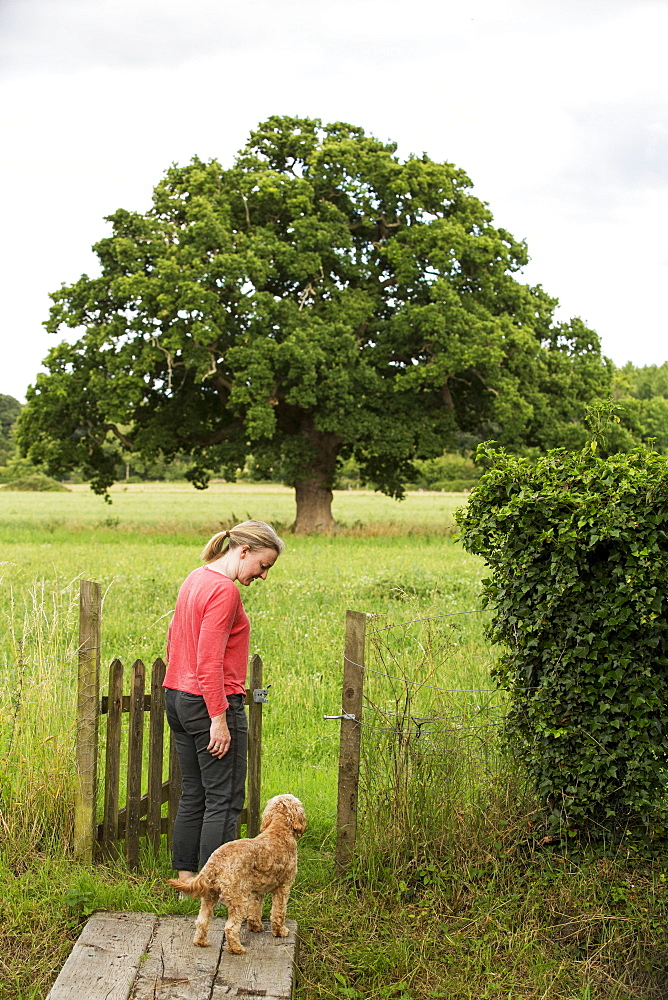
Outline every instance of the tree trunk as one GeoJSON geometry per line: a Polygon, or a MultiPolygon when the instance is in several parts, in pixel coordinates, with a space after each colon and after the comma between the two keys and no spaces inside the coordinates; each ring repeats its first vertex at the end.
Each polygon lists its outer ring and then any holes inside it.
{"type": "Polygon", "coordinates": [[[333,497],[332,490],[324,486],[318,480],[312,479],[295,482],[297,513],[293,527],[293,531],[298,534],[325,533],[331,531],[335,524],[331,510],[331,505],[333,497]]]}
{"type": "Polygon", "coordinates": [[[310,424],[302,429],[302,435],[308,439],[312,458],[305,462],[302,474],[294,481],[296,496],[296,519],[293,525],[293,531],[298,534],[329,533],[335,525],[331,510],[333,496],[332,491],[340,440],[334,435],[316,431],[310,424]]]}

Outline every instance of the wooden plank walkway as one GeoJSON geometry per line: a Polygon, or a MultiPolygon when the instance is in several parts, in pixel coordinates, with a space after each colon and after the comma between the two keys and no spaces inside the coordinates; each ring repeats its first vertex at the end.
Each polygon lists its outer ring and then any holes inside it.
{"type": "Polygon", "coordinates": [[[243,999],[290,1000],[293,994],[298,947],[297,924],[293,921],[285,921],[291,933],[287,938],[274,938],[266,921],[263,933],[250,933],[244,923],[239,937],[248,951],[243,955],[232,955],[223,949],[225,919],[217,917],[212,920],[209,932],[210,947],[201,948],[193,946],[195,915],[158,915],[145,913],[98,911],[89,918],[46,1000],[219,1000],[231,996],[243,999]]]}

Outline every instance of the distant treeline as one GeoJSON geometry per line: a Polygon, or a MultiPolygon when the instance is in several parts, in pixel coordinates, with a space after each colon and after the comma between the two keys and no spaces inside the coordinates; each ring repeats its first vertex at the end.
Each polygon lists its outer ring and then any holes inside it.
{"type": "MultiPolygon", "coordinates": [[[[650,444],[658,453],[668,455],[668,361],[660,365],[637,367],[630,363],[614,370],[612,400],[616,419],[607,433],[607,452],[627,452],[640,444],[650,444]]],[[[471,489],[483,470],[472,460],[479,440],[470,434],[458,434],[449,444],[440,457],[414,461],[415,475],[409,487],[420,489],[455,491],[471,489]]],[[[23,405],[12,396],[0,394],[0,482],[10,482],[37,470],[25,459],[20,458],[15,440],[16,423],[23,405]]],[[[109,447],[119,455],[116,470],[118,481],[182,481],[191,463],[189,456],[180,456],[170,462],[163,460],[147,462],[138,455],[121,451],[119,444],[110,442],[109,447]]],[[[237,471],[237,480],[251,482],[283,481],[283,471],[279,465],[266,464],[249,455],[243,468],[237,471]]],[[[353,458],[339,463],[335,488],[352,489],[369,484],[362,482],[359,467],[353,458]]],[[[584,428],[574,429],[574,437],[559,443],[565,448],[580,447],[583,442],[575,439],[584,434],[584,428]]],[[[75,475],[68,478],[70,482],[84,481],[75,475]]]]}
{"type": "Polygon", "coordinates": [[[662,454],[668,454],[668,361],[659,366],[655,365],[636,368],[630,363],[615,371],[613,382],[613,401],[619,405],[620,429],[619,451],[629,450],[639,442],[648,443],[653,440],[655,450],[662,454]]]}

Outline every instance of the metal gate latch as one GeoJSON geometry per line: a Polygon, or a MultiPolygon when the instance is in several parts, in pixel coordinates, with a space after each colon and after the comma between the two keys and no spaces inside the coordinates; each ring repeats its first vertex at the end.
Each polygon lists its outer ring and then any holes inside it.
{"type": "Polygon", "coordinates": [[[268,685],[267,688],[263,688],[253,689],[252,695],[254,703],[268,703],[268,689],[273,685],[268,685]]]}

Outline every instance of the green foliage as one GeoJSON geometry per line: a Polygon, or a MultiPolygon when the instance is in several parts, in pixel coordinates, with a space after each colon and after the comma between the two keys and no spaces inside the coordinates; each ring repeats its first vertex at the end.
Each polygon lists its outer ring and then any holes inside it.
{"type": "Polygon", "coordinates": [[[0,489],[6,492],[27,493],[69,493],[68,487],[41,472],[32,468],[20,474],[10,476],[0,489]]]}
{"type": "Polygon", "coordinates": [[[496,669],[497,681],[511,693],[510,731],[541,798],[549,809],[552,828],[601,830],[629,822],[651,829],[663,821],[664,785],[668,755],[666,704],[668,700],[668,464],[664,458],[643,449],[602,459],[596,455],[596,439],[579,454],[553,451],[533,464],[487,447],[482,451],[490,466],[458,517],[466,549],[484,557],[492,572],[484,587],[486,602],[495,610],[489,636],[506,647],[496,669]]]}
{"type": "Polygon", "coordinates": [[[12,451],[7,460],[7,464],[0,467],[0,484],[7,484],[14,483],[19,481],[36,479],[36,481],[54,483],[55,481],[51,477],[47,477],[42,466],[34,464],[31,460],[20,457],[13,441],[12,443],[12,451]]]}
{"type": "Polygon", "coordinates": [[[422,156],[399,160],[393,143],[384,143],[345,123],[275,116],[257,127],[231,169],[195,158],[186,167],[172,166],[155,189],[152,208],[143,215],[120,209],[110,219],[114,232],[95,246],[101,276],[82,278],[55,293],[48,330],[84,329],[78,342],[53,347],[30,393],[20,432],[21,448],[53,473],[80,467],[100,493],[114,481],[116,461],[106,442],[112,437],[147,460],[184,454],[192,461],[191,482],[204,489],[213,469],[232,479],[250,452],[261,467],[280,467],[288,484],[309,484],[312,496],[325,497],[333,483],[339,459],[356,458],[364,481],[397,498],[413,474],[413,459],[437,456],[459,430],[480,438],[494,436],[511,446],[548,444],[580,425],[585,401],[608,394],[611,372],[600,356],[598,339],[578,321],[554,324],[556,300],[514,277],[527,261],[527,248],[494,223],[488,207],[471,193],[471,181],[461,169],[422,156]]]}
{"type": "Polygon", "coordinates": [[[119,452],[115,468],[115,477],[117,481],[123,480],[130,482],[184,481],[191,463],[181,455],[177,455],[168,461],[162,455],[150,460],[145,460],[140,453],[119,452]]]}
{"type": "Polygon", "coordinates": [[[456,454],[446,453],[436,458],[424,460],[417,460],[414,464],[418,474],[414,482],[418,488],[434,490],[459,491],[470,489],[474,486],[480,477],[482,470],[472,459],[456,454]]]}
{"type": "Polygon", "coordinates": [[[14,427],[22,408],[21,403],[12,396],[0,394],[0,466],[4,466],[16,451],[16,445],[14,437],[14,427]]]}
{"type": "Polygon", "coordinates": [[[335,481],[335,488],[340,489],[351,489],[360,487],[362,485],[359,464],[352,455],[346,459],[339,459],[335,481]]]}
{"type": "Polygon", "coordinates": [[[660,366],[655,365],[636,368],[630,363],[615,372],[613,379],[613,397],[617,403],[617,411],[620,419],[618,450],[628,450],[640,443],[651,444],[652,448],[663,454],[668,454],[668,362],[660,366]]]}
{"type": "Polygon", "coordinates": [[[266,457],[262,458],[257,458],[253,455],[248,455],[244,468],[239,471],[236,478],[240,481],[251,482],[282,482],[283,477],[281,467],[273,465],[266,457]]]}
{"type": "Polygon", "coordinates": [[[668,399],[660,395],[649,399],[639,398],[627,398],[619,402],[619,413],[623,426],[629,437],[633,437],[636,441],[651,444],[653,448],[663,454],[668,454],[668,399]]]}
{"type": "Polygon", "coordinates": [[[44,474],[39,472],[34,472],[33,474],[21,476],[10,480],[0,488],[5,491],[30,492],[67,492],[68,488],[59,482],[44,474]]]}
{"type": "Polygon", "coordinates": [[[668,361],[660,365],[651,365],[638,368],[629,363],[619,370],[618,375],[619,380],[626,390],[624,394],[640,400],[649,400],[657,397],[668,398],[668,361]]]}

